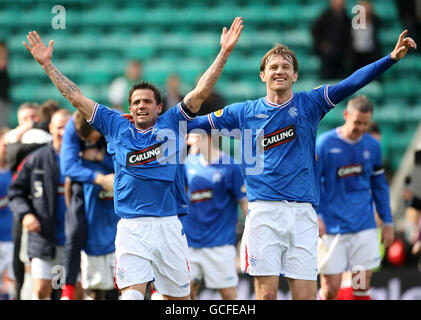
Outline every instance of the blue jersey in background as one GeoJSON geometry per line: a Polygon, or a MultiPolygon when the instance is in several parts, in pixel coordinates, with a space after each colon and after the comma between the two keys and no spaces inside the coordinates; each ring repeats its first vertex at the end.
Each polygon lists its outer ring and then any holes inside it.
{"type": "MultiPolygon", "coordinates": [[[[89,255],[104,255],[115,251],[115,239],[119,217],[115,214],[113,201],[114,201],[113,193],[103,190],[101,186],[89,183],[83,183],[85,211],[87,222],[87,238],[83,250],[89,255]]],[[[113,172],[105,168],[101,163],[82,160],[82,165],[94,171],[105,175],[113,172]]]]}
{"type": "Polygon", "coordinates": [[[8,206],[8,190],[10,185],[12,181],[12,172],[8,169],[0,169],[0,241],[8,242],[13,241],[13,214],[8,206]]]}
{"type": "Polygon", "coordinates": [[[189,214],[181,218],[189,246],[194,248],[221,246],[226,244],[235,245],[236,235],[236,225],[238,213],[238,201],[246,196],[243,179],[238,165],[234,164],[234,160],[224,153],[221,153],[221,160],[216,164],[208,164],[202,155],[188,155],[185,166],[188,190],[188,196],[190,200],[189,209],[189,214]]]}
{"type": "Polygon", "coordinates": [[[340,136],[337,128],[321,134],[317,141],[317,164],[320,176],[321,194],[320,204],[316,211],[322,218],[326,226],[326,232],[330,234],[356,232],[376,227],[374,211],[374,204],[383,223],[392,223],[392,218],[390,206],[389,188],[385,178],[382,166],[381,148],[379,142],[368,134],[364,134],[358,141],[350,141],[340,136]]]}
{"type": "MultiPolygon", "coordinates": [[[[56,244],[63,246],[65,243],[65,216],[67,208],[65,201],[64,191],[65,177],[59,169],[60,174],[57,195],[55,210],[56,210],[56,244]]],[[[58,166],[60,163],[60,157],[56,152],[56,158],[58,166]]]]}

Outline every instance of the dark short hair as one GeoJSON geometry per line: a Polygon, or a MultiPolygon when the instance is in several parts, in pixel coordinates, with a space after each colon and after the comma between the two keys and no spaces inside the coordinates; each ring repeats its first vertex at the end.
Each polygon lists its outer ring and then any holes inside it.
{"type": "Polygon", "coordinates": [[[347,110],[356,110],[363,113],[373,113],[374,109],[373,105],[367,97],[362,95],[359,95],[349,100],[346,107],[347,110]]]}
{"type": "Polygon", "coordinates": [[[280,44],[276,44],[273,48],[266,53],[261,60],[260,67],[260,71],[263,72],[267,63],[269,58],[273,55],[279,55],[286,59],[290,61],[293,66],[293,68],[294,72],[298,72],[298,60],[293,50],[289,49],[286,45],[280,44]]]}
{"type": "Polygon", "coordinates": [[[77,134],[81,140],[85,140],[88,139],[91,134],[95,130],[86,120],[79,111],[75,111],[74,114],[74,120],[75,130],[77,134]]]}
{"type": "Polygon", "coordinates": [[[380,128],[376,122],[372,121],[371,121],[368,128],[368,133],[372,134],[374,133],[381,134],[381,132],[380,128]]]}
{"type": "Polygon", "coordinates": [[[42,104],[39,108],[39,113],[40,121],[50,122],[52,116],[56,111],[60,109],[60,105],[56,101],[52,100],[48,100],[42,104]]]}
{"type": "Polygon", "coordinates": [[[134,85],[129,92],[128,101],[130,106],[131,104],[131,97],[134,91],[144,89],[148,89],[152,91],[153,91],[156,102],[158,105],[162,103],[162,96],[160,90],[154,85],[146,81],[143,81],[139,83],[134,85]]]}

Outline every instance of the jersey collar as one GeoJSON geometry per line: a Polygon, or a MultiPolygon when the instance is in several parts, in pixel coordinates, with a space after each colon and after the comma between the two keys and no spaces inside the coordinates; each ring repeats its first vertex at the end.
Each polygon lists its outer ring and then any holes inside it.
{"type": "Polygon", "coordinates": [[[144,130],[140,129],[135,126],[134,126],[137,132],[143,134],[145,134],[151,131],[152,131],[152,130],[154,126],[150,127],[149,128],[144,130]]]}
{"type": "Polygon", "coordinates": [[[280,109],[285,107],[286,106],[291,102],[294,96],[294,94],[292,94],[291,98],[285,102],[281,104],[277,104],[269,101],[267,96],[264,97],[264,100],[266,104],[272,107],[275,107],[280,109]]]}
{"type": "Polygon", "coordinates": [[[359,138],[356,140],[352,140],[345,137],[342,133],[339,126],[336,129],[336,133],[340,140],[341,140],[347,143],[352,145],[356,144],[362,140],[364,136],[364,134],[359,138]]]}

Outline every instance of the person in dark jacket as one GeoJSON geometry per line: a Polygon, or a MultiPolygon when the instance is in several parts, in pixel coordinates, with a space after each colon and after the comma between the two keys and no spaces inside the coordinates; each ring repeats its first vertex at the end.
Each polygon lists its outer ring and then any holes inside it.
{"type": "Polygon", "coordinates": [[[344,78],[348,72],[345,62],[350,48],[351,38],[351,21],[348,16],[345,9],[345,0],[330,0],[330,5],[313,24],[312,29],[312,33],[314,44],[315,53],[320,57],[321,63],[321,78],[325,80],[344,78]]]}
{"type": "Polygon", "coordinates": [[[59,158],[64,128],[71,115],[67,109],[60,109],[53,114],[49,128],[53,138],[52,142],[32,153],[27,160],[9,189],[9,195],[10,207],[15,216],[22,222],[22,226],[28,231],[28,255],[31,261],[31,269],[33,281],[33,299],[48,299],[54,286],[51,281],[55,272],[59,272],[58,279],[62,276],[59,269],[53,269],[57,265],[61,265],[61,255],[65,241],[64,226],[64,216],[66,209],[64,198],[64,176],[60,175],[59,164],[59,158]]]}
{"type": "MultiPolygon", "coordinates": [[[[17,113],[18,125],[15,129],[15,134],[7,140],[7,160],[14,177],[15,178],[23,165],[27,156],[39,148],[43,146],[52,140],[48,127],[53,113],[59,109],[59,105],[55,102],[51,100],[44,102],[38,109],[38,105],[34,103],[23,103],[19,108],[17,113]]],[[[22,252],[26,246],[26,243],[22,243],[26,238],[25,234],[22,234],[22,227],[21,222],[14,217],[13,230],[14,249],[13,256],[13,266],[14,274],[16,279],[15,283],[16,287],[16,298],[20,300],[25,277],[25,270],[26,258],[20,255],[21,251],[21,243],[22,245],[22,252]]]]}
{"type": "Polygon", "coordinates": [[[351,55],[351,67],[353,72],[361,68],[370,63],[374,62],[382,57],[382,48],[378,36],[380,25],[380,21],[373,8],[372,4],[368,1],[363,0],[358,2],[365,15],[364,24],[357,28],[352,28],[351,31],[352,44],[351,55]]]}

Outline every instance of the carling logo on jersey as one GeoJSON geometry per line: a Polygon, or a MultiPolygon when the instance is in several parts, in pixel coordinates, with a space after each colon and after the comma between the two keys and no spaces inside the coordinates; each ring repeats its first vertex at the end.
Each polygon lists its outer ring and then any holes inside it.
{"type": "Polygon", "coordinates": [[[113,200],[114,196],[113,198],[113,192],[111,191],[101,190],[98,194],[98,199],[101,200],[113,200]]]}
{"type": "Polygon", "coordinates": [[[343,178],[362,174],[363,170],[363,165],[361,164],[352,164],[350,165],[349,165],[338,168],[337,173],[337,177],[339,178],[343,178]]]}
{"type": "Polygon", "coordinates": [[[128,153],[126,159],[126,167],[130,167],[135,166],[142,165],[157,159],[161,157],[162,156],[161,143],[159,143],[144,149],[128,153]]]}
{"type": "Polygon", "coordinates": [[[191,203],[206,201],[211,200],[213,197],[213,191],[212,189],[209,189],[205,190],[198,190],[191,193],[190,199],[191,203]]]}
{"type": "Polygon", "coordinates": [[[65,192],[64,184],[60,184],[57,189],[57,192],[58,196],[62,196],[66,193],[65,192]]]}
{"type": "Polygon", "coordinates": [[[279,130],[275,132],[265,135],[262,140],[261,145],[264,149],[265,150],[267,150],[273,147],[286,143],[295,139],[296,139],[296,132],[295,125],[292,125],[285,128],[279,130]]]}

